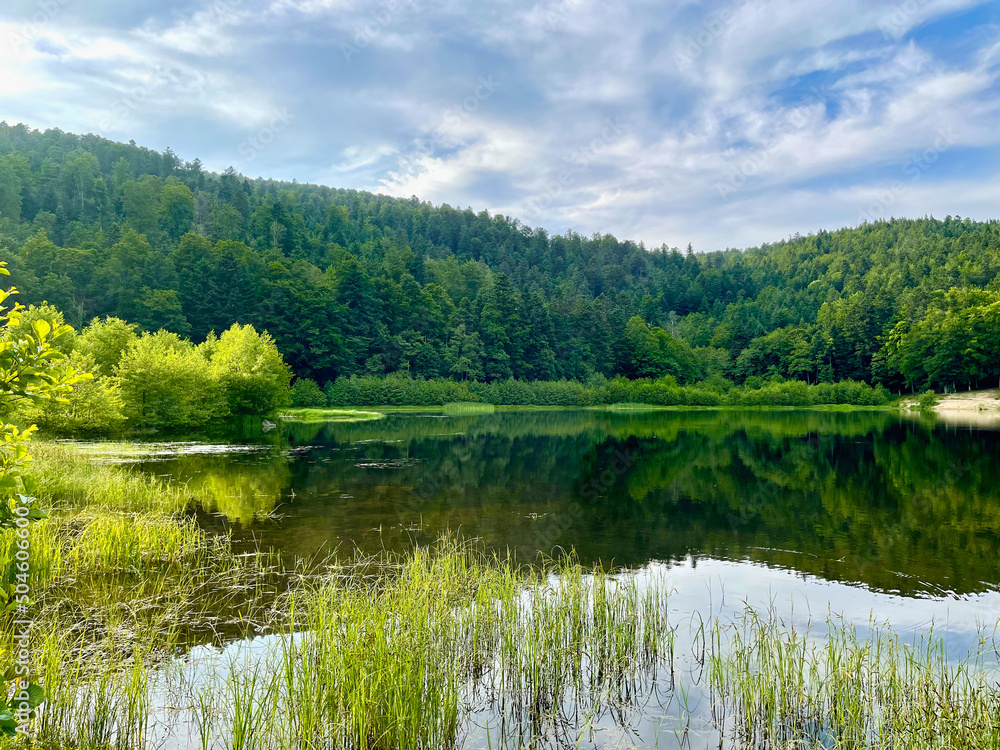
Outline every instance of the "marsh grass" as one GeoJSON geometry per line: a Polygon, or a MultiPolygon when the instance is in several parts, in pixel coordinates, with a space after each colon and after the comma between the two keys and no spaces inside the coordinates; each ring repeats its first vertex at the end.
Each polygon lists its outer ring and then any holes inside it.
{"type": "Polygon", "coordinates": [[[490,747],[577,747],[598,723],[632,733],[645,715],[664,716],[671,705],[690,722],[698,686],[674,661],[679,641],[704,668],[719,746],[735,748],[995,748],[1000,737],[995,641],[984,637],[976,654],[961,662],[948,661],[943,639],[933,634],[912,645],[890,630],[873,626],[865,635],[833,619],[820,632],[796,631],[773,613],[748,609],[741,620],[672,625],[668,607],[670,593],[666,578],[585,568],[569,556],[524,568],[508,556],[488,555],[480,546],[447,539],[405,555],[328,562],[322,571],[299,575],[275,601],[272,634],[263,647],[249,619],[242,630],[248,649],[222,656],[171,692],[168,715],[154,706],[163,699],[150,675],[171,673],[171,663],[196,672],[183,656],[180,622],[175,619],[130,617],[108,620],[98,636],[87,622],[41,635],[37,658],[50,698],[32,730],[41,747],[155,747],[152,737],[189,734],[192,747],[228,747],[248,750],[333,747],[372,750],[462,747],[488,733],[490,747]]]}
{"type": "MultiPolygon", "coordinates": [[[[291,572],[263,551],[237,556],[228,537],[208,534],[193,520],[186,490],[117,466],[93,466],[63,446],[42,445],[37,470],[41,496],[52,516],[31,526],[34,592],[31,635],[34,670],[48,697],[27,735],[37,748],[132,749],[160,747],[164,737],[189,735],[191,747],[375,750],[457,748],[487,738],[488,747],[579,747],[598,727],[617,727],[630,737],[645,717],[676,712],[690,720],[700,691],[709,691],[719,746],[737,748],[1000,748],[1000,702],[992,634],[966,661],[950,662],[938,634],[911,645],[889,630],[873,626],[863,633],[832,619],[821,632],[799,632],[772,613],[748,609],[740,621],[671,624],[668,580],[654,571],[613,573],[583,566],[570,555],[524,567],[511,558],[450,537],[407,554],[318,562],[291,572]],[[707,676],[707,684],[695,684],[674,655],[680,641],[707,676]],[[242,644],[200,664],[190,653],[194,643],[219,647],[242,644]]],[[[13,625],[3,622],[0,653],[6,669],[12,660],[13,625]]]]}
{"type": "Polygon", "coordinates": [[[360,422],[384,419],[384,413],[377,411],[342,408],[295,408],[285,410],[279,415],[279,419],[289,422],[310,423],[337,422],[360,422]]]}
{"type": "Polygon", "coordinates": [[[51,510],[70,511],[86,508],[133,513],[145,512],[167,514],[181,514],[192,507],[193,499],[184,486],[173,484],[147,474],[128,470],[118,465],[93,463],[87,456],[67,445],[39,440],[32,442],[32,474],[37,486],[36,494],[51,510]]]}
{"type": "MultiPolygon", "coordinates": [[[[278,567],[276,557],[259,551],[237,556],[228,537],[204,532],[189,511],[193,503],[185,488],[119,466],[94,464],[65,444],[33,442],[35,492],[48,517],[29,526],[31,605],[28,634],[32,647],[34,679],[46,689],[47,700],[30,732],[38,747],[145,748],[151,701],[149,689],[151,670],[194,643],[244,636],[251,622],[255,631],[269,625],[278,591],[287,589],[287,573],[278,567]]],[[[12,664],[13,622],[3,620],[2,669],[12,664]]],[[[13,559],[15,534],[0,531],[0,561],[13,559]]]]}
{"type": "Polygon", "coordinates": [[[959,662],[948,659],[945,639],[931,632],[909,643],[886,627],[871,622],[862,635],[855,626],[836,619],[826,621],[822,638],[789,627],[771,612],[760,613],[748,608],[741,622],[732,628],[729,639],[717,625],[713,636],[714,652],[709,659],[710,683],[715,696],[717,717],[728,729],[734,746],[745,748],[882,748],[896,750],[954,749],[993,750],[1000,746],[1000,687],[995,633],[983,632],[978,649],[959,662]]]}
{"type": "Polygon", "coordinates": [[[443,414],[451,416],[459,416],[483,414],[491,414],[496,412],[496,406],[490,403],[468,402],[454,402],[445,404],[442,408],[443,414]]]}
{"type": "Polygon", "coordinates": [[[323,575],[302,580],[302,585],[284,597],[280,608],[289,616],[284,634],[260,660],[233,660],[220,666],[224,717],[207,708],[214,702],[192,685],[189,701],[200,738],[215,737],[231,747],[410,749],[459,747],[477,729],[469,722],[472,713],[493,715],[496,740],[514,746],[579,735],[582,717],[610,716],[626,725],[636,717],[661,681],[668,694],[672,684],[673,633],[666,620],[666,587],[639,588],[630,576],[615,576],[584,568],[571,560],[551,561],[541,568],[525,569],[508,558],[488,554],[478,546],[446,539],[405,556],[386,556],[331,565],[323,575]]]}

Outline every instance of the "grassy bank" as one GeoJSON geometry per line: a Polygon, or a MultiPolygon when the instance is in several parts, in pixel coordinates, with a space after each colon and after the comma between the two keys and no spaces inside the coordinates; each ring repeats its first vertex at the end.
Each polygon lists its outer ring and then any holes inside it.
{"type": "MultiPolygon", "coordinates": [[[[670,583],[660,575],[584,568],[569,555],[527,567],[452,537],[408,554],[319,561],[295,571],[281,570],[266,553],[235,554],[228,537],[208,534],[193,521],[188,490],[117,466],[92,464],[65,445],[35,443],[37,488],[50,517],[31,527],[32,657],[37,678],[49,698],[26,735],[40,748],[147,748],[159,746],[167,730],[201,748],[424,748],[549,746],[573,748],[594,742],[596,727],[631,727],[674,706],[678,720],[665,731],[681,731],[696,709],[732,747],[995,748],[1000,740],[1000,692],[984,661],[996,644],[985,637],[981,652],[960,663],[949,662],[936,635],[913,647],[878,626],[862,634],[834,620],[823,635],[794,631],[768,612],[747,611],[738,621],[699,620],[672,614],[670,583]],[[246,648],[189,655],[193,643],[222,645],[235,639],[248,639],[246,648]]],[[[11,622],[4,623],[2,658],[9,667],[14,643],[11,622]]]]}
{"type": "Polygon", "coordinates": [[[301,408],[287,408],[282,410],[278,418],[284,421],[305,423],[316,422],[357,422],[381,419],[384,415],[380,412],[341,408],[301,408]]]}

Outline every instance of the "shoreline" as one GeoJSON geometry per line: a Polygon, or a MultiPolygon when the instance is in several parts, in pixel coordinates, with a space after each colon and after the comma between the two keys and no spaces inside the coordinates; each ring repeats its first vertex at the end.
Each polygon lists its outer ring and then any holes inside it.
{"type": "MultiPolygon", "coordinates": [[[[1000,388],[942,395],[931,411],[942,423],[959,426],[1000,426],[1000,388]]],[[[916,399],[911,398],[901,402],[901,408],[908,412],[915,413],[920,412],[916,399]]]]}

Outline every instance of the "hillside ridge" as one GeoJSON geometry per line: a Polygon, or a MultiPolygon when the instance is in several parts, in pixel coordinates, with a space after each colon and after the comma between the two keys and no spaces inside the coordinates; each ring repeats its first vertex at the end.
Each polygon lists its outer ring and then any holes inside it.
{"type": "Polygon", "coordinates": [[[403,372],[420,377],[446,376],[461,379],[586,380],[595,376],[674,377],[683,383],[715,378],[741,383],[749,379],[862,380],[898,391],[989,384],[998,374],[986,347],[993,341],[1000,263],[1000,224],[957,217],[891,220],[778,241],[755,248],[699,253],[620,240],[610,235],[552,235],[504,216],[358,191],[206,172],[199,161],[183,162],[177,155],[104,139],[2,124],[0,128],[0,238],[23,303],[55,305],[74,327],[111,314],[151,330],[162,328],[199,340],[238,321],[269,330],[298,375],[324,382],[343,375],[403,372]]]}

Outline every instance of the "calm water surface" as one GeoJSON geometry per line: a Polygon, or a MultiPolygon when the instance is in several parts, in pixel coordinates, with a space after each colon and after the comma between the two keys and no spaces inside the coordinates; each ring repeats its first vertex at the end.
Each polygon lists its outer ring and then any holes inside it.
{"type": "MultiPolygon", "coordinates": [[[[408,412],[365,423],[286,424],[265,436],[255,423],[248,433],[227,440],[137,445],[127,453],[90,446],[96,457],[135,464],[137,469],[187,483],[204,508],[200,518],[211,528],[231,528],[238,542],[276,548],[290,558],[344,551],[406,550],[451,530],[530,561],[560,550],[575,550],[583,562],[639,568],[639,578],[666,577],[675,592],[668,605],[677,629],[678,679],[688,685],[686,708],[673,698],[650,707],[623,724],[611,714],[597,716],[588,747],[718,747],[721,739],[686,623],[739,618],[747,605],[774,610],[788,624],[821,639],[830,614],[867,629],[870,624],[885,625],[916,641],[932,629],[945,634],[950,655],[964,658],[1000,616],[1000,431],[964,426],[930,425],[876,412],[625,412],[583,411],[509,411],[467,418],[408,412]]],[[[240,659],[250,664],[269,653],[268,638],[196,648],[182,664],[180,673],[202,675],[240,659]]],[[[167,716],[163,722],[165,747],[192,747],[196,744],[167,716]]],[[[490,746],[472,718],[464,747],[490,746]]]]}
{"type": "Polygon", "coordinates": [[[254,538],[291,556],[309,557],[322,550],[403,550],[416,543],[430,543],[448,528],[531,560],[541,553],[574,549],[583,561],[636,567],[651,562],[697,564],[709,560],[746,562],[889,593],[923,597],[972,595],[996,590],[1000,580],[1000,431],[950,426],[929,426],[877,412],[670,412],[534,411],[458,417],[427,413],[390,414],[383,420],[350,424],[285,424],[272,434],[241,435],[234,443],[145,446],[128,460],[148,472],[186,482],[205,507],[204,522],[213,528],[232,524],[237,538],[254,538]],[[271,512],[277,519],[253,520],[271,512]]]}

